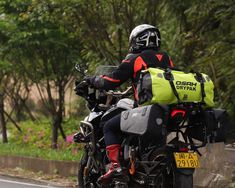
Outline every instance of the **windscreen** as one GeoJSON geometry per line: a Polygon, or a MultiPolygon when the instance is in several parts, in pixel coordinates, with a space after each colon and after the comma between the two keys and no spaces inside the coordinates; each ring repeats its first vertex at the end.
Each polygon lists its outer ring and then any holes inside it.
{"type": "Polygon", "coordinates": [[[102,65],[102,66],[97,67],[96,70],[95,74],[98,75],[106,75],[112,73],[116,68],[117,70],[117,66],[102,65]]]}

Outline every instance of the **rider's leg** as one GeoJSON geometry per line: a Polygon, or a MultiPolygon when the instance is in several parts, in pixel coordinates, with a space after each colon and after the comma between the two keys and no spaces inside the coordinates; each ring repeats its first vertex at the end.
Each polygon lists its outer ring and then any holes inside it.
{"type": "Polygon", "coordinates": [[[104,136],[106,147],[107,154],[109,159],[111,163],[111,166],[107,173],[100,177],[98,180],[99,183],[107,183],[115,177],[119,177],[124,180],[126,180],[128,179],[121,167],[120,160],[121,157],[122,159],[121,142],[121,138],[123,133],[121,132],[120,127],[120,121],[121,115],[117,115],[105,123],[104,128],[104,136]]]}
{"type": "Polygon", "coordinates": [[[123,134],[120,128],[120,124],[121,114],[115,116],[106,122],[103,129],[105,144],[107,146],[115,144],[121,144],[122,139],[121,138],[123,134]]]}

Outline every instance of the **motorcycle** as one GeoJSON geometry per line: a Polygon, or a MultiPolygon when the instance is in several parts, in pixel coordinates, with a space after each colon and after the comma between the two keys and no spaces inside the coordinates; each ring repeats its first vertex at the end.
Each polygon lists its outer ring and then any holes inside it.
{"type": "MultiPolygon", "coordinates": [[[[154,117],[153,126],[145,126],[146,130],[144,134],[138,128],[134,130],[130,130],[125,133],[125,137],[121,145],[123,152],[123,163],[130,180],[127,182],[116,178],[108,185],[98,185],[97,180],[101,175],[105,174],[109,166],[109,161],[106,154],[103,132],[103,126],[106,121],[120,113],[124,116],[126,112],[131,113],[133,104],[128,97],[132,94],[131,87],[123,92],[98,90],[90,87],[84,80],[77,84],[78,95],[82,96],[88,103],[90,114],[84,120],[80,122],[80,131],[74,135],[74,142],[80,143],[84,143],[84,152],[78,168],[78,188],[112,187],[117,188],[137,187],[160,188],[193,188],[193,174],[196,168],[200,168],[199,156],[201,155],[198,149],[206,146],[207,143],[215,142],[224,140],[224,118],[225,110],[217,109],[205,109],[199,104],[181,104],[164,106],[158,105],[152,105],[148,108],[158,109],[158,117],[154,117]],[[155,125],[161,125],[159,137],[159,127],[155,125]]],[[[146,109],[138,106],[137,110],[141,108],[146,109]]],[[[156,114],[155,110],[152,114],[156,114]]]]}

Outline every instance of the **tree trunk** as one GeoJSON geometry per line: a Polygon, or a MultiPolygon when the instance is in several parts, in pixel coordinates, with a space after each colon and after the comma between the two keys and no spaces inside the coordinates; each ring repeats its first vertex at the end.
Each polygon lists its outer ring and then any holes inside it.
{"type": "Polygon", "coordinates": [[[66,141],[66,136],[63,129],[62,124],[62,119],[61,122],[58,126],[60,127],[58,127],[61,133],[63,139],[66,141]]]}
{"type": "Polygon", "coordinates": [[[52,146],[50,146],[54,149],[57,149],[58,145],[57,146],[58,142],[58,131],[59,129],[64,140],[66,140],[66,136],[64,132],[62,127],[63,117],[61,112],[59,111],[58,111],[53,119],[52,132],[52,146]]]}
{"type": "MultiPolygon", "coordinates": [[[[23,132],[22,131],[19,125],[15,122],[13,118],[11,118],[11,117],[5,110],[4,113],[13,124],[17,129],[19,132],[23,132]]],[[[6,124],[6,121],[5,122],[6,124]]]]}
{"type": "Polygon", "coordinates": [[[36,119],[29,108],[26,104],[25,101],[23,104],[26,110],[30,117],[32,121],[36,121],[36,119]]]}
{"type": "Polygon", "coordinates": [[[0,122],[2,130],[2,137],[3,143],[7,143],[8,141],[7,135],[7,131],[5,119],[4,114],[4,97],[3,93],[0,93],[0,122]]]}
{"type": "Polygon", "coordinates": [[[59,121],[59,120],[56,114],[54,118],[53,117],[52,132],[52,143],[51,148],[53,149],[57,149],[58,145],[57,146],[58,142],[57,142],[58,140],[58,129],[59,125],[58,127],[59,121]]]}
{"type": "Polygon", "coordinates": [[[24,119],[23,116],[24,116],[23,113],[22,108],[21,101],[17,99],[14,100],[15,105],[16,117],[16,121],[19,122],[24,119]]]}
{"type": "Polygon", "coordinates": [[[66,140],[66,136],[63,130],[62,125],[63,119],[64,103],[64,88],[61,82],[59,84],[59,102],[58,109],[54,115],[53,119],[52,136],[52,148],[55,149],[59,146],[57,144],[58,138],[58,129],[59,129],[64,140],[66,140]]]}
{"type": "Polygon", "coordinates": [[[66,140],[66,136],[63,130],[62,125],[63,120],[64,106],[64,95],[65,97],[64,84],[63,86],[62,82],[60,82],[59,87],[59,104],[58,117],[59,117],[61,121],[59,125],[58,125],[62,136],[64,140],[66,140]]]}

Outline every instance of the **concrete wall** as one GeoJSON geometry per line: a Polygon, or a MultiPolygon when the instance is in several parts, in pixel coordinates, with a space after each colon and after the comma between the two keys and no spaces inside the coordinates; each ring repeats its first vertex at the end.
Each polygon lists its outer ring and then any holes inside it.
{"type": "Polygon", "coordinates": [[[202,155],[200,158],[200,168],[195,171],[194,178],[194,183],[195,187],[218,188],[228,188],[233,176],[234,176],[233,172],[235,171],[235,150],[230,150],[226,149],[224,143],[217,143],[215,144],[210,144],[200,150],[200,151],[202,155]]]}
{"type": "Polygon", "coordinates": [[[28,157],[8,156],[0,156],[0,167],[12,168],[21,167],[19,168],[30,170],[35,172],[39,172],[40,171],[44,173],[51,174],[58,174],[62,176],[68,177],[69,176],[76,176],[77,174],[77,172],[78,162],[74,162],[56,161],[48,160],[33,158],[28,157]]]}

